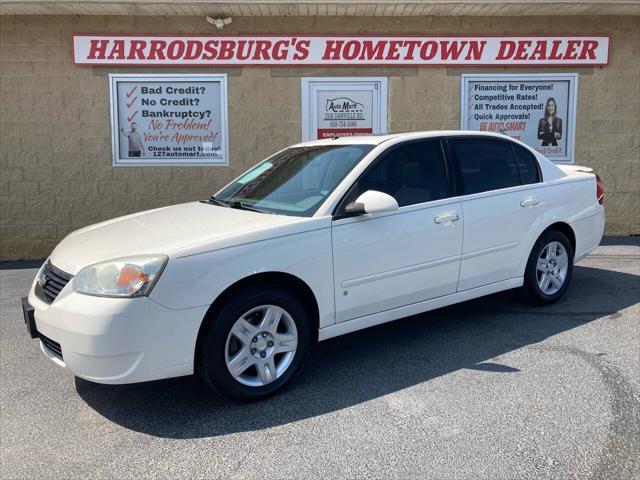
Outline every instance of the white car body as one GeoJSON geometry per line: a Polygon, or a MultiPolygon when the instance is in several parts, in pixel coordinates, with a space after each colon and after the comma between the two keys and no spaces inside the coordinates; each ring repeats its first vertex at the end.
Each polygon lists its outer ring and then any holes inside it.
{"type": "Polygon", "coordinates": [[[73,276],[92,263],[139,254],[164,254],[170,259],[150,295],[139,298],[106,298],[76,293],[71,280],[50,305],[40,299],[31,287],[28,300],[34,308],[37,331],[61,345],[64,361],[42,343],[42,349],[53,361],[68,368],[77,376],[99,383],[131,383],[193,374],[196,343],[202,323],[211,304],[233,285],[260,273],[275,272],[294,277],[308,286],[317,304],[318,340],[323,340],[389,321],[522,285],[526,262],[536,240],[548,226],[560,222],[569,226],[575,237],[575,261],[579,261],[600,243],[604,227],[604,207],[596,201],[596,181],[587,168],[558,166],[528,147],[540,164],[543,182],[402,207],[395,211],[333,220],[332,212],[350,186],[377,156],[396,143],[422,138],[467,135],[505,137],[487,133],[451,131],[321,140],[300,145],[372,144],[376,146],[355,166],[312,217],[271,215],[193,202],[130,215],[80,229],[62,240],[48,259],[55,267],[73,276]],[[446,221],[450,214],[457,214],[457,221],[446,221]],[[531,197],[539,202],[535,205],[525,205],[531,197]],[[436,224],[435,217],[445,217],[445,221],[436,224]]]}

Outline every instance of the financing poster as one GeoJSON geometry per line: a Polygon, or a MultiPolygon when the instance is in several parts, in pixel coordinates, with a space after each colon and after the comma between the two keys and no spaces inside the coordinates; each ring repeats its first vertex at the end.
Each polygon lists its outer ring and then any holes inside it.
{"type": "Polygon", "coordinates": [[[462,129],[500,133],[524,142],[553,161],[570,163],[574,162],[577,88],[577,74],[532,74],[528,75],[462,75],[461,109],[462,129]]]}
{"type": "Polygon", "coordinates": [[[227,139],[226,75],[110,75],[113,165],[228,165],[227,139]]]}

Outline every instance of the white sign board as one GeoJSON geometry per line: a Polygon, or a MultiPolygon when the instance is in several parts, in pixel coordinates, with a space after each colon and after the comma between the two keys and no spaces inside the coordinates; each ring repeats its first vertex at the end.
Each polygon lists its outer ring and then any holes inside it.
{"type": "Polygon", "coordinates": [[[576,110],[578,74],[536,74],[514,75],[487,74],[485,75],[462,75],[461,90],[461,129],[466,130],[486,131],[504,134],[524,142],[552,160],[559,162],[573,163],[575,146],[576,110]]]}
{"type": "Polygon", "coordinates": [[[111,117],[113,166],[126,165],[228,165],[228,143],[226,74],[187,75],[127,74],[110,74],[111,117]]]}
{"type": "Polygon", "coordinates": [[[279,65],[296,66],[427,66],[431,65],[512,66],[602,66],[608,64],[610,39],[607,35],[540,35],[526,36],[504,35],[325,35],[302,34],[290,35],[222,35],[218,34],[200,35],[81,34],[74,34],[72,38],[73,57],[75,65],[123,65],[186,66],[190,65],[213,66],[279,65]]]}
{"type": "Polygon", "coordinates": [[[383,77],[369,77],[343,78],[320,77],[301,79],[302,97],[302,119],[303,141],[348,136],[382,134],[387,132],[387,79],[383,77]]]}

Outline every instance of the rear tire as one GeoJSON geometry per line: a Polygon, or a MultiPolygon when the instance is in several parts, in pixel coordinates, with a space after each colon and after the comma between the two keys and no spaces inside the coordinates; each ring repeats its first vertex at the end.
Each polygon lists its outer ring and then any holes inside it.
{"type": "Polygon", "coordinates": [[[270,287],[258,287],[249,291],[238,294],[220,310],[206,332],[202,344],[198,372],[205,383],[211,388],[226,397],[240,401],[253,401],[269,397],[287,385],[301,369],[310,352],[312,341],[311,321],[304,307],[291,293],[270,287]]]}
{"type": "Polygon", "coordinates": [[[566,292],[572,277],[574,253],[570,241],[562,232],[555,230],[550,230],[543,233],[534,245],[527,263],[522,291],[525,300],[529,303],[536,305],[547,305],[558,301],[566,292]]]}

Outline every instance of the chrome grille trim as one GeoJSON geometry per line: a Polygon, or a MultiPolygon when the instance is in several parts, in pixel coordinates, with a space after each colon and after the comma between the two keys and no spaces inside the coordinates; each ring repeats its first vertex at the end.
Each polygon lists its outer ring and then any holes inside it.
{"type": "Polygon", "coordinates": [[[42,279],[36,283],[35,290],[36,296],[50,305],[57,297],[61,291],[73,277],[73,276],[63,271],[52,265],[48,260],[44,267],[42,279]]]}

